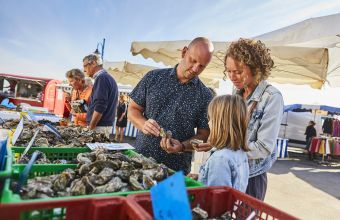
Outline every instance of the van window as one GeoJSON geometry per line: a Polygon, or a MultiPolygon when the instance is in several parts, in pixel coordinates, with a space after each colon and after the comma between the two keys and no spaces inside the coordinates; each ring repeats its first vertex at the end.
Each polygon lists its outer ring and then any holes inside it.
{"type": "Polygon", "coordinates": [[[42,101],[42,86],[36,83],[28,81],[21,81],[19,82],[18,82],[16,90],[16,97],[20,98],[24,98],[38,100],[42,101]]]}
{"type": "Polygon", "coordinates": [[[12,80],[8,80],[3,78],[0,78],[0,92],[2,96],[9,97],[14,97],[15,91],[16,81],[12,80]]]}

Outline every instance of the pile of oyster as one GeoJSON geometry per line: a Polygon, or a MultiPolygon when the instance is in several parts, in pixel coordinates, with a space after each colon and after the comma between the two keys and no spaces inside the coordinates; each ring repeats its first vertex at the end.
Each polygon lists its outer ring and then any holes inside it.
{"type": "Polygon", "coordinates": [[[198,206],[192,209],[192,214],[193,220],[231,220],[232,218],[231,213],[228,211],[223,214],[219,217],[215,218],[209,218],[208,216],[208,212],[199,207],[199,204],[198,206]]]}
{"type": "MultiPolygon", "coordinates": [[[[101,143],[110,142],[110,140],[102,133],[97,133],[86,128],[87,127],[71,126],[66,127],[62,126],[57,126],[56,128],[60,134],[61,138],[56,137],[56,135],[49,131],[41,131],[41,127],[33,145],[34,146],[47,147],[51,146],[60,147],[82,147],[86,146],[86,143],[90,143],[101,142],[101,143]]],[[[27,146],[34,134],[36,130],[36,128],[33,129],[25,127],[24,128],[16,143],[17,146],[27,146]]]]}
{"type": "MultiPolygon", "coordinates": [[[[56,137],[56,135],[49,131],[43,131],[43,124],[33,121],[24,120],[24,126],[23,130],[15,144],[17,146],[21,146],[26,147],[34,135],[35,131],[39,128],[39,132],[32,146],[47,147],[53,146],[58,147],[84,147],[88,143],[94,143],[96,142],[107,143],[111,141],[102,133],[97,133],[94,131],[92,131],[85,127],[75,126],[55,126],[61,136],[61,138],[56,137]]],[[[2,124],[2,127],[6,129],[15,129],[20,120],[9,120],[2,124]]]]}
{"type": "Polygon", "coordinates": [[[74,170],[70,169],[66,169],[60,174],[29,179],[27,185],[23,187],[20,193],[23,199],[45,198],[54,197],[82,195],[102,193],[122,192],[126,191],[145,190],[149,189],[158,182],[168,177],[173,171],[169,170],[165,165],[156,163],[152,158],[147,158],[140,155],[129,157],[120,152],[110,153],[103,149],[97,149],[96,151],[78,154],[77,158],[78,162],[78,168],[74,170]]]}
{"type": "MultiPolygon", "coordinates": [[[[38,152],[38,156],[36,160],[35,159],[35,164],[68,164],[77,163],[77,161],[70,161],[63,159],[58,159],[52,160],[52,161],[48,159],[45,153],[39,151],[35,151],[38,152]]],[[[31,156],[34,154],[25,154],[25,155],[19,158],[18,157],[17,163],[22,164],[27,164],[31,158],[31,156]]]]}

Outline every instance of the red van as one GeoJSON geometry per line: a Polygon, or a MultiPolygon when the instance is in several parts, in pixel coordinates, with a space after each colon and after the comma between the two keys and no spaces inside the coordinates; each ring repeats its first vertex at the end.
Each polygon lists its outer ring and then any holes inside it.
{"type": "Polygon", "coordinates": [[[21,75],[8,74],[0,73],[0,103],[4,98],[8,98],[13,104],[18,105],[21,103],[26,103],[32,106],[43,107],[48,109],[50,113],[55,113],[55,104],[57,99],[64,99],[63,94],[57,94],[56,85],[62,82],[59,80],[45,78],[25,76],[21,75]]]}

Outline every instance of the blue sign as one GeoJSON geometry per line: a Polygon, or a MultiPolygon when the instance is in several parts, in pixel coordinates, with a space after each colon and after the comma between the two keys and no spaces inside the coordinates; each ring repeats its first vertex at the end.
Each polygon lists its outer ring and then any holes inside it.
{"type": "Polygon", "coordinates": [[[32,112],[28,111],[27,113],[30,119],[30,120],[35,121],[37,122],[38,120],[37,119],[32,112]]]}
{"type": "Polygon", "coordinates": [[[191,211],[188,197],[187,192],[185,186],[185,179],[183,174],[184,173],[180,171],[163,181],[159,183],[151,188],[151,194],[152,204],[154,216],[156,220],[161,220],[165,219],[170,220],[179,220],[177,219],[186,220],[192,220],[192,215],[191,211]]]}

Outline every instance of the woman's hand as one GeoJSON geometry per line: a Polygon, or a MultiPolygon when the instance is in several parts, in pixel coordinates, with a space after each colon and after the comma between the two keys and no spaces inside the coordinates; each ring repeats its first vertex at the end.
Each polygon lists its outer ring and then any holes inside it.
{"type": "Polygon", "coordinates": [[[201,152],[206,152],[212,149],[214,147],[208,142],[206,143],[204,143],[192,145],[192,146],[196,151],[201,152]]]}
{"type": "Polygon", "coordinates": [[[120,123],[123,119],[123,117],[120,117],[118,120],[120,123]]]}

